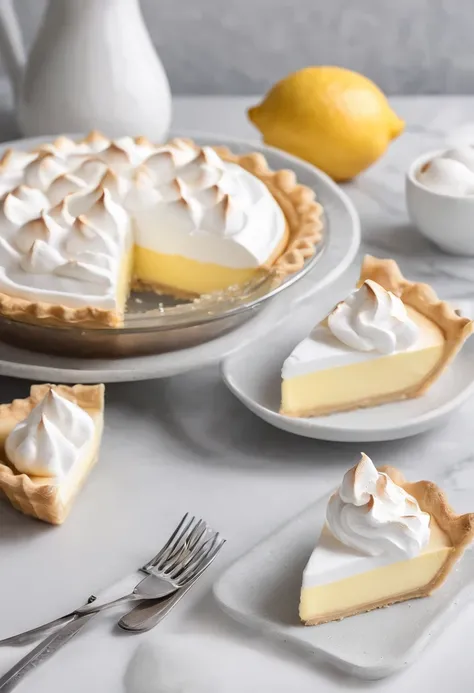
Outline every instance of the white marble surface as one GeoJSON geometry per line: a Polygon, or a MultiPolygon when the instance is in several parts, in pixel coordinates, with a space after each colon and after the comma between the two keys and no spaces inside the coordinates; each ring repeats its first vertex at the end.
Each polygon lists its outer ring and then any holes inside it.
{"type": "MultiPolygon", "coordinates": [[[[292,436],[262,423],[234,399],[221,382],[216,368],[166,380],[112,385],[107,388],[107,419],[102,458],[67,523],[61,529],[39,525],[14,512],[6,503],[0,502],[0,637],[69,609],[96,588],[114,582],[150,555],[185,509],[202,514],[228,537],[228,547],[212,571],[161,628],[148,635],[127,637],[112,633],[110,619],[100,625],[94,646],[82,635],[23,684],[22,691],[80,692],[121,691],[121,678],[129,655],[138,642],[153,642],[167,633],[186,634],[190,652],[213,661],[222,676],[218,691],[296,691],[301,692],[359,690],[383,693],[455,690],[464,693],[472,690],[472,663],[465,647],[472,639],[474,612],[467,608],[458,621],[432,644],[418,663],[395,678],[364,685],[327,669],[313,667],[234,624],[219,612],[209,591],[215,572],[337,483],[361,446],[332,444],[292,436]],[[203,633],[219,646],[215,657],[200,639],[203,633]]],[[[440,145],[452,131],[474,116],[474,98],[400,98],[393,101],[396,111],[409,122],[407,131],[378,165],[346,188],[361,214],[365,250],[398,258],[409,275],[431,282],[448,298],[470,300],[474,298],[474,260],[443,256],[408,224],[403,202],[403,171],[418,153],[440,145]]],[[[465,405],[444,429],[403,441],[363,446],[377,464],[398,464],[409,476],[431,478],[457,494],[460,510],[472,509],[474,502],[474,458],[472,434],[474,402],[465,405]]],[[[175,106],[175,126],[256,138],[256,134],[245,120],[244,109],[254,100],[243,99],[177,99],[175,106]]],[[[26,394],[28,383],[1,378],[1,401],[26,394]]],[[[0,115],[5,137],[12,135],[11,120],[0,115]]],[[[350,281],[348,276],[336,289],[339,293],[350,281]]]]}

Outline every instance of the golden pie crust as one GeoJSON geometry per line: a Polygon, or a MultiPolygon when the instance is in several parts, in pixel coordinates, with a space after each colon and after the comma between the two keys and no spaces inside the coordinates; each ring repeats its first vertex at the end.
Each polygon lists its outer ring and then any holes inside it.
{"type": "MultiPolygon", "coordinates": [[[[445,346],[443,355],[436,367],[427,376],[424,380],[399,395],[396,399],[414,398],[420,396],[426,392],[451,362],[459,351],[465,341],[474,332],[474,321],[459,315],[448,302],[440,300],[433,288],[425,283],[418,283],[410,281],[404,277],[395,261],[391,259],[379,259],[367,254],[363,261],[358,286],[362,285],[366,280],[373,280],[385,289],[399,297],[405,305],[409,306],[439,327],[445,338],[445,346]]],[[[393,396],[389,397],[382,396],[378,401],[372,400],[371,406],[384,403],[388,401],[393,401],[393,396]]]]}
{"type": "Polygon", "coordinates": [[[402,585],[399,594],[351,609],[344,610],[322,618],[305,621],[303,625],[312,626],[338,620],[401,602],[429,596],[444,583],[455,565],[461,558],[465,550],[474,540],[474,513],[459,515],[452,509],[444,492],[435,483],[428,481],[408,482],[398,469],[385,465],[377,470],[388,475],[394,483],[402,488],[416,499],[422,511],[429,513],[448,537],[452,545],[452,550],[442,568],[428,584],[411,591],[404,593],[402,585]]]}
{"type": "MultiPolygon", "coordinates": [[[[18,473],[5,460],[3,445],[8,434],[17,424],[28,416],[34,407],[42,401],[50,389],[54,389],[60,395],[81,407],[92,416],[102,414],[104,407],[104,385],[76,385],[72,386],[44,384],[31,386],[29,398],[14,400],[11,404],[0,404],[0,434],[2,438],[0,442],[0,488],[14,507],[23,513],[52,524],[61,524],[68,514],[71,502],[81,487],[76,488],[66,506],[61,499],[57,485],[53,484],[47,478],[31,477],[24,473],[18,473]]],[[[90,468],[95,463],[96,457],[91,461],[90,468]]]]}
{"type": "MultiPolygon", "coordinates": [[[[259,269],[271,273],[275,285],[279,285],[287,277],[298,271],[303,267],[305,260],[313,255],[323,236],[322,207],[316,200],[314,191],[303,185],[298,184],[294,172],[287,170],[273,171],[269,168],[265,157],[259,153],[252,153],[241,155],[233,154],[227,147],[215,146],[215,151],[226,161],[237,164],[260,179],[267,187],[282,209],[287,222],[287,234],[285,240],[276,251],[269,264],[259,269]]],[[[34,302],[0,293],[0,315],[22,322],[56,326],[75,325],[87,328],[119,327],[123,321],[123,317],[115,311],[89,307],[73,308],[41,302],[34,302]]],[[[131,285],[138,290],[144,288],[159,291],[166,290],[165,286],[159,284],[143,287],[139,281],[131,285]]],[[[175,138],[169,142],[179,146],[180,142],[197,147],[191,139],[175,138]]],[[[94,131],[83,141],[92,142],[103,135],[94,131]]],[[[147,140],[141,136],[134,139],[137,144],[146,144],[147,140]]],[[[180,294],[177,298],[189,298],[189,294],[180,294]]]]}

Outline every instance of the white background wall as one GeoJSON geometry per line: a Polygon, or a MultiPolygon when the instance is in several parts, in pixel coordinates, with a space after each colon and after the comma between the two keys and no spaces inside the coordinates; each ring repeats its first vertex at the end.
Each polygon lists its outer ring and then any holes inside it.
{"type": "MultiPolygon", "coordinates": [[[[149,30],[164,62],[174,93],[218,94],[262,93],[274,81],[292,70],[314,63],[340,64],[361,71],[374,79],[389,93],[474,93],[474,0],[142,0],[142,7],[149,30]]],[[[15,0],[27,42],[31,42],[46,0],[15,0]]]]}

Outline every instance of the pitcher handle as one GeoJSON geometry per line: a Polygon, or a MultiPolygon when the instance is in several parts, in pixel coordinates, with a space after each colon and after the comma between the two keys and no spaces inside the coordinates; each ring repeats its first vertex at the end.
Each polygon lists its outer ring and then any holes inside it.
{"type": "Polygon", "coordinates": [[[17,16],[13,7],[13,0],[0,0],[0,53],[9,79],[16,96],[18,94],[21,84],[26,61],[26,54],[21,31],[17,16]]]}

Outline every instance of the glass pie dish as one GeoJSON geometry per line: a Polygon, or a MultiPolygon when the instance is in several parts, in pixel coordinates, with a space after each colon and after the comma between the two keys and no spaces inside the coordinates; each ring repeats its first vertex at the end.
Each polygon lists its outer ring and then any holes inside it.
{"type": "Polygon", "coordinates": [[[226,333],[252,318],[267,302],[292,285],[313,269],[324,252],[325,241],[318,245],[314,255],[307,261],[302,269],[276,285],[275,277],[270,272],[245,286],[218,294],[212,294],[193,300],[179,300],[168,296],[150,292],[132,293],[128,301],[123,327],[89,329],[71,326],[52,326],[31,324],[0,317],[0,340],[22,348],[47,353],[86,358],[117,358],[166,352],[196,346],[226,333]]]}

